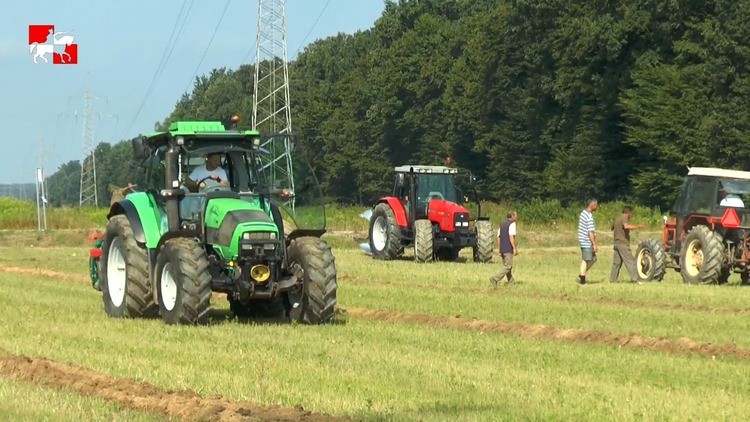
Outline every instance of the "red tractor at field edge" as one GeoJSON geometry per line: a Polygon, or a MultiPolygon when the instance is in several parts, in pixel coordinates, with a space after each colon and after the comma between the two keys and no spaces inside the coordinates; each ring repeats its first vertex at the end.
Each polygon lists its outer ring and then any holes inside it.
{"type": "Polygon", "coordinates": [[[489,218],[481,215],[481,205],[474,185],[475,179],[470,171],[451,167],[419,165],[405,165],[395,167],[396,177],[392,196],[382,197],[373,208],[369,221],[369,249],[374,259],[393,260],[402,256],[406,247],[413,246],[415,262],[455,261],[464,247],[472,247],[474,262],[491,262],[494,246],[493,230],[489,218]]]}
{"type": "Polygon", "coordinates": [[[649,281],[662,281],[668,267],[680,272],[684,283],[693,284],[726,284],[732,272],[740,273],[743,286],[750,282],[750,210],[747,206],[750,200],[750,172],[716,168],[692,167],[683,182],[678,196],[669,213],[670,217],[664,216],[663,239],[646,239],[639,243],[636,253],[637,270],[641,279],[649,281]]]}

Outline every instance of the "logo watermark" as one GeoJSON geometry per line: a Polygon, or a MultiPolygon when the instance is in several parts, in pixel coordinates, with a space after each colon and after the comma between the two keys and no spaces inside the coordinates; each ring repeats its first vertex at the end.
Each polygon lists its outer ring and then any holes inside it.
{"type": "Polygon", "coordinates": [[[78,44],[75,43],[75,36],[70,34],[71,31],[64,31],[56,32],[54,25],[29,25],[29,53],[32,57],[35,64],[42,62],[49,63],[48,53],[51,57],[53,64],[78,64],[78,44]]]}

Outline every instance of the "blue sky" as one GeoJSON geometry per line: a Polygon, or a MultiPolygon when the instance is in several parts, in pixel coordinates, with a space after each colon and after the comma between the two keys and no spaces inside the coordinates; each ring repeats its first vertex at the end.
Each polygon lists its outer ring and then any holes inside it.
{"type": "MultiPolygon", "coordinates": [[[[100,98],[92,103],[101,116],[95,123],[96,143],[128,138],[153,129],[153,123],[167,117],[184,91],[192,86],[191,79],[226,4],[226,0],[195,0],[181,35],[159,79],[130,131],[125,133],[143,99],[161,59],[183,2],[179,0],[69,0],[66,4],[44,0],[29,0],[0,6],[0,125],[2,132],[0,147],[8,153],[0,170],[0,183],[33,182],[35,170],[42,156],[46,175],[50,175],[67,161],[80,158],[82,154],[82,125],[83,95],[86,73],[90,72],[91,91],[100,98]],[[56,31],[72,31],[78,45],[79,65],[34,64],[28,49],[28,28],[29,24],[54,24],[56,31]]],[[[290,60],[294,58],[299,48],[315,40],[342,32],[350,33],[371,27],[384,9],[384,0],[286,0],[287,46],[290,60]]],[[[253,63],[256,33],[258,8],[258,0],[231,0],[227,11],[197,74],[201,74],[222,66],[236,69],[248,55],[247,63],[253,63]]]]}

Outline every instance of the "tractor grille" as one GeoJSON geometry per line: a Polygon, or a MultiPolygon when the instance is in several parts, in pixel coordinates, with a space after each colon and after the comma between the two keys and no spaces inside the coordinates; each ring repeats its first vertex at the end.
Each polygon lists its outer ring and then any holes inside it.
{"type": "Polygon", "coordinates": [[[467,231],[469,227],[469,213],[458,213],[454,215],[454,224],[455,230],[460,231],[467,231]]]}

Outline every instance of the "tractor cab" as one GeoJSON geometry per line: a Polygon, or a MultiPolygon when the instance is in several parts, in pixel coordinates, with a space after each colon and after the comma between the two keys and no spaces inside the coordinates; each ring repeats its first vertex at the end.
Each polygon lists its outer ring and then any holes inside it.
{"type": "Polygon", "coordinates": [[[431,200],[441,200],[469,208],[469,218],[478,216],[480,212],[478,196],[473,184],[474,178],[469,170],[440,166],[399,166],[394,169],[396,173],[393,196],[399,199],[408,211],[413,204],[415,208],[415,217],[412,221],[421,218],[427,218],[431,200]],[[413,188],[414,194],[410,196],[413,188]]]}

